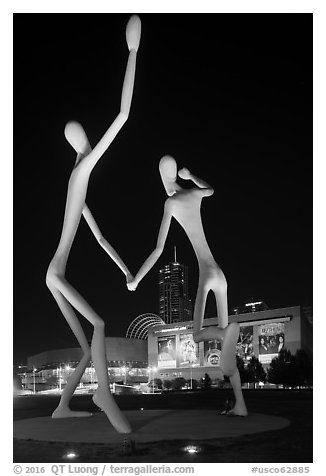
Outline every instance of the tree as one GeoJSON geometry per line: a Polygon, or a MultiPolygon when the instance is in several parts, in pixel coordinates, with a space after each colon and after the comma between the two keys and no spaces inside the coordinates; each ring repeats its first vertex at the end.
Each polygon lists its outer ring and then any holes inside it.
{"type": "Polygon", "coordinates": [[[181,377],[176,377],[172,382],[172,386],[173,390],[180,390],[185,386],[186,382],[185,378],[181,377]]]}
{"type": "Polygon", "coordinates": [[[268,382],[276,384],[282,384],[284,387],[296,385],[295,384],[297,369],[295,365],[295,358],[288,349],[284,349],[280,351],[279,355],[272,360],[269,367],[268,372],[268,382]]]}
{"type": "Polygon", "coordinates": [[[312,363],[305,351],[301,349],[298,349],[295,355],[294,362],[295,369],[296,385],[301,386],[308,386],[312,385],[313,375],[313,368],[312,363]]]}
{"type": "Polygon", "coordinates": [[[164,380],[163,382],[163,386],[166,390],[170,390],[172,387],[172,381],[170,380],[164,380]]]}
{"type": "Polygon", "coordinates": [[[155,378],[154,380],[154,384],[158,389],[162,389],[162,384],[163,386],[162,380],[159,378],[155,378]]]}
{"type": "Polygon", "coordinates": [[[203,381],[204,387],[206,389],[207,389],[211,388],[212,382],[211,378],[210,377],[207,373],[205,373],[203,381]]]}
{"type": "Polygon", "coordinates": [[[248,376],[247,368],[246,370],[244,359],[243,361],[243,358],[238,355],[236,355],[236,362],[238,370],[240,375],[241,383],[249,382],[247,378],[248,376]]]}
{"type": "Polygon", "coordinates": [[[254,383],[254,388],[256,387],[256,383],[263,382],[267,381],[266,380],[266,373],[260,361],[254,356],[252,356],[247,366],[246,371],[246,381],[250,383],[254,383]]]}
{"type": "Polygon", "coordinates": [[[198,381],[195,379],[188,379],[187,378],[186,383],[188,385],[188,389],[189,388],[195,389],[198,388],[198,381]]]}

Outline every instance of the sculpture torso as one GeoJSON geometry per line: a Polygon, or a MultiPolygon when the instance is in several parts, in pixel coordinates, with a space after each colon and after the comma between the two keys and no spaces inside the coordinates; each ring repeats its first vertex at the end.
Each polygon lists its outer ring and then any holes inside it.
{"type": "Polygon", "coordinates": [[[166,204],[171,214],[179,223],[185,231],[193,247],[197,257],[200,269],[202,270],[216,267],[216,263],[207,243],[202,223],[200,209],[203,196],[201,189],[197,188],[191,189],[182,189],[167,199],[166,204]]]}

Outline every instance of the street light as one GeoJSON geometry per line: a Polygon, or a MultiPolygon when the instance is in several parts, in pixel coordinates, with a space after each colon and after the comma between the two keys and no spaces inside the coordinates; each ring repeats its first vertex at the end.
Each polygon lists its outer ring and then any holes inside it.
{"type": "Polygon", "coordinates": [[[193,389],[192,378],[192,374],[193,364],[190,364],[190,382],[191,390],[193,389]]]}
{"type": "Polygon", "coordinates": [[[152,368],[152,374],[153,382],[152,389],[152,393],[154,393],[154,389],[155,377],[155,373],[157,369],[155,366],[153,367],[152,368]]]}
{"type": "Polygon", "coordinates": [[[72,368],[68,363],[65,367],[65,380],[67,383],[68,378],[69,380],[70,371],[72,368]]]}
{"type": "Polygon", "coordinates": [[[61,393],[62,388],[61,375],[61,363],[58,369],[57,367],[57,371],[59,376],[59,390],[61,393]]]}
{"type": "Polygon", "coordinates": [[[127,369],[124,365],[121,369],[123,373],[124,379],[124,385],[126,385],[127,375],[127,369]]]}
{"type": "Polygon", "coordinates": [[[34,395],[36,393],[35,382],[35,374],[36,370],[37,369],[33,368],[33,391],[34,395]]]}

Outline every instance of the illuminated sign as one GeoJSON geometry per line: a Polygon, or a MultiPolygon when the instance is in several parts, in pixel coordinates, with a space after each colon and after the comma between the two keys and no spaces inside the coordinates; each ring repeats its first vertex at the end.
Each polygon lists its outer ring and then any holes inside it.
{"type": "Polygon", "coordinates": [[[239,336],[236,348],[236,352],[238,356],[245,360],[250,360],[253,355],[254,355],[253,348],[253,326],[251,325],[249,326],[240,326],[240,329],[239,336]]]}
{"type": "Polygon", "coordinates": [[[198,344],[194,342],[192,332],[187,334],[180,334],[179,338],[178,355],[179,367],[193,366],[199,366],[199,348],[198,344]]]}
{"type": "Polygon", "coordinates": [[[204,365],[207,366],[219,366],[220,364],[221,350],[221,343],[217,340],[210,340],[208,341],[204,341],[204,365]]]}
{"type": "Polygon", "coordinates": [[[284,347],[284,323],[272,323],[264,325],[259,326],[259,362],[269,364],[273,358],[277,357],[279,353],[284,347]]]}
{"type": "Polygon", "coordinates": [[[172,368],[176,367],[176,337],[174,334],[173,336],[159,337],[157,342],[158,348],[158,368],[172,368]]]}

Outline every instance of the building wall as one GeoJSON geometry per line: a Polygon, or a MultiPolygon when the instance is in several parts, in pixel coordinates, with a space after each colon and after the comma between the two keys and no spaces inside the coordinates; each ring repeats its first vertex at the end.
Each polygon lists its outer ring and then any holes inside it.
{"type": "MultiPolygon", "coordinates": [[[[192,333],[193,327],[193,321],[164,325],[157,325],[150,328],[148,334],[148,360],[149,366],[155,369],[156,376],[165,379],[169,379],[181,376],[188,378],[192,377],[196,379],[203,377],[206,372],[213,378],[223,378],[219,363],[219,358],[221,347],[217,341],[201,342],[196,349],[196,363],[192,364],[185,359],[185,342],[192,333]]],[[[274,339],[275,345],[269,348],[278,349],[278,336],[284,334],[284,347],[294,353],[299,349],[309,346],[308,339],[302,339],[302,318],[300,306],[290,307],[229,316],[229,322],[239,322],[242,344],[238,344],[238,353],[247,361],[253,354],[262,361],[263,365],[267,365],[276,354],[272,354],[273,350],[268,350],[265,355],[263,350],[259,343],[260,337],[266,332],[267,339],[274,339]],[[281,334],[273,334],[279,327],[281,334]],[[267,335],[270,330],[271,336],[267,335]]],[[[217,318],[204,319],[204,327],[217,325],[217,318]]]]}

